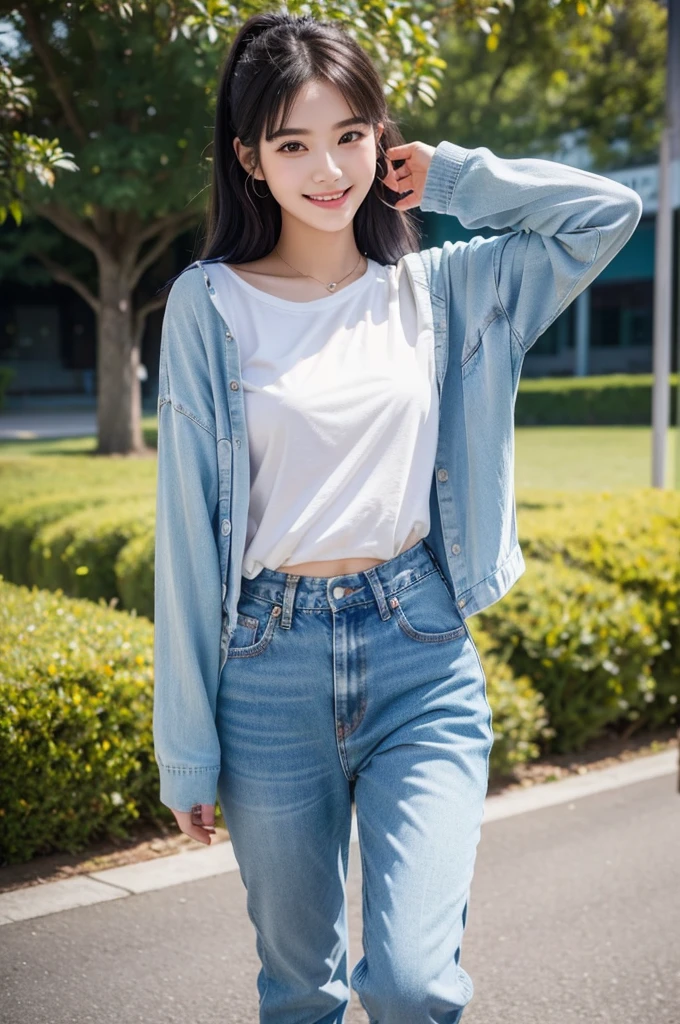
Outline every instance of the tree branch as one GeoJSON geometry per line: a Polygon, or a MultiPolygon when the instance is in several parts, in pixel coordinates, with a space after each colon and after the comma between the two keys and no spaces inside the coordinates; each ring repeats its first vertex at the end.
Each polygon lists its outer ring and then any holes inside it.
{"type": "Polygon", "coordinates": [[[103,260],[110,258],[108,251],[97,234],[86,226],[77,216],[65,208],[53,203],[43,203],[34,207],[35,212],[51,222],[61,231],[93,252],[98,259],[103,260]]]}
{"type": "Polygon", "coordinates": [[[516,49],[513,43],[515,32],[517,25],[517,8],[513,5],[510,15],[509,23],[504,42],[508,50],[506,59],[496,75],[489,91],[489,100],[493,100],[496,93],[505,75],[515,62],[517,57],[516,49]]]}
{"type": "MultiPolygon", "coordinates": [[[[195,213],[181,213],[174,215],[170,218],[164,218],[166,225],[160,236],[146,253],[139,260],[129,274],[130,288],[135,288],[145,271],[162,256],[176,236],[183,232],[195,218],[195,213]]],[[[136,245],[137,252],[140,244],[136,245]]],[[[135,240],[136,244],[140,236],[139,236],[135,240]]]]}
{"type": "Polygon", "coordinates": [[[90,306],[97,316],[101,310],[101,303],[79,279],[36,249],[30,251],[45,267],[56,281],[69,286],[75,290],[90,306]]]}
{"type": "Polygon", "coordinates": [[[134,321],[134,335],[137,344],[141,344],[143,330],[147,316],[155,310],[164,306],[167,300],[167,295],[163,295],[154,297],[144,304],[136,311],[134,321]]]}

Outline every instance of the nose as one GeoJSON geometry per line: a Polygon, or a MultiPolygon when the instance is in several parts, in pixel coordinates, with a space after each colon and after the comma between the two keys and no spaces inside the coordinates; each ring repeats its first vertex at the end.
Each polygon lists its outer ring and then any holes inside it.
{"type": "Polygon", "coordinates": [[[315,176],[314,179],[316,183],[322,184],[328,181],[335,181],[342,177],[343,172],[336,164],[331,153],[330,152],[326,154],[324,161],[326,173],[322,173],[321,176],[315,176]]]}

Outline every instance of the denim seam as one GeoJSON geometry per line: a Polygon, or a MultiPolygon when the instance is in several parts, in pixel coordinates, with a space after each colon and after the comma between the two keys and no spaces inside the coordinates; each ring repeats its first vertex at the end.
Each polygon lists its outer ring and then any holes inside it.
{"type": "Polygon", "coordinates": [[[193,422],[200,427],[212,437],[217,440],[215,431],[214,432],[207,426],[190,410],[169,398],[162,403],[167,401],[175,411],[179,413],[189,420],[193,422]]]}

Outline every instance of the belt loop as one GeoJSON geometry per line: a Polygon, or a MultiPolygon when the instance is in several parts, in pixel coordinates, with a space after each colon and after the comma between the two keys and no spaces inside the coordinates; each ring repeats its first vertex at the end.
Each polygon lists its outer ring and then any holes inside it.
{"type": "Polygon", "coordinates": [[[283,607],[280,626],[287,629],[291,628],[292,618],[296,588],[300,579],[300,575],[287,574],[283,602],[283,607]]]}
{"type": "Polygon", "coordinates": [[[386,601],[383,589],[375,566],[364,571],[372,590],[377,603],[382,621],[388,620],[391,616],[391,612],[386,601]]]}

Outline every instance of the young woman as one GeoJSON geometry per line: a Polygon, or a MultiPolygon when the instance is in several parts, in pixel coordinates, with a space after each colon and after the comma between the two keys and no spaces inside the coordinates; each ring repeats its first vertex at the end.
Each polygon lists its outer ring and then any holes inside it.
{"type": "Polygon", "coordinates": [[[465,618],[502,598],[525,568],[516,533],[513,481],[513,408],[524,354],[556,316],[594,279],[630,237],[642,212],[636,193],[609,179],[543,159],[500,159],[488,149],[404,141],[387,111],[382,83],[368,56],[337,23],[273,13],[249,19],[235,38],[220,82],[215,125],[212,206],[206,252],[171,285],[163,326],[159,380],[159,428],[155,595],[155,745],[163,803],[172,809],[182,831],[209,845],[218,798],[244,883],[261,965],[258,981],[260,1024],[327,1024],[344,1020],[352,985],[373,1024],[456,1024],[473,995],[473,982],[459,962],[487,785],[493,730],[484,672],[465,618]],[[353,804],[356,810],[363,875],[363,952],[350,977],[345,885],[353,804]],[[490,226],[503,233],[423,250],[408,211],[416,207],[456,216],[466,228],[490,226]]]}

